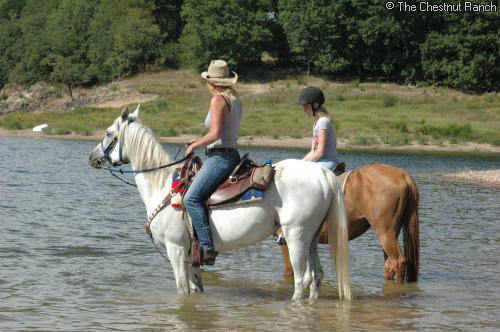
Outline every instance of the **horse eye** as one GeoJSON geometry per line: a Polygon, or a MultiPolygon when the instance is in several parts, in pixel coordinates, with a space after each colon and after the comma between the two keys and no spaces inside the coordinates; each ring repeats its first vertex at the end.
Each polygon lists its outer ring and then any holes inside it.
{"type": "Polygon", "coordinates": [[[106,131],[105,135],[106,137],[110,137],[111,135],[111,133],[107,131],[106,131]]]}

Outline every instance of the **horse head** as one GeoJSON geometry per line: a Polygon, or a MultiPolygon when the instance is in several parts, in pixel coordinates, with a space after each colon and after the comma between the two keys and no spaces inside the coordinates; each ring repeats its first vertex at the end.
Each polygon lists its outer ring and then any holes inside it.
{"type": "Polygon", "coordinates": [[[130,114],[127,106],[122,110],[121,114],[113,123],[113,124],[106,129],[103,140],[93,149],[89,157],[89,164],[95,168],[99,168],[113,166],[117,166],[122,164],[126,164],[130,162],[128,155],[123,139],[126,128],[132,123],[138,120],[138,116],[140,108],[140,103],[134,112],[130,114]]]}

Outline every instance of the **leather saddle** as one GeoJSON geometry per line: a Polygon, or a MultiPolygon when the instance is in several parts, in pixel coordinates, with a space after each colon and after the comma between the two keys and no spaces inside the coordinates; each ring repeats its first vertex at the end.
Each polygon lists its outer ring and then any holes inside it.
{"type": "MultiPolygon", "coordinates": [[[[236,202],[245,192],[251,188],[262,190],[268,189],[271,185],[274,178],[274,169],[270,164],[259,165],[250,159],[248,153],[242,157],[240,162],[227,177],[210,196],[206,202],[208,207],[236,202]]],[[[202,161],[198,156],[187,160],[182,169],[180,174],[181,180],[185,187],[183,193],[187,192],[188,187],[202,166],[202,161]]]]}

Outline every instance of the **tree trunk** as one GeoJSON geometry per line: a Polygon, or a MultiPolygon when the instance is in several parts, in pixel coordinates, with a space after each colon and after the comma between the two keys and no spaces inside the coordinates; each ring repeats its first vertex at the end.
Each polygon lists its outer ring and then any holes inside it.
{"type": "Polygon", "coordinates": [[[72,90],[72,86],[70,82],[67,82],[67,86],[70,97],[71,97],[71,100],[73,103],[74,99],[72,90]]]}

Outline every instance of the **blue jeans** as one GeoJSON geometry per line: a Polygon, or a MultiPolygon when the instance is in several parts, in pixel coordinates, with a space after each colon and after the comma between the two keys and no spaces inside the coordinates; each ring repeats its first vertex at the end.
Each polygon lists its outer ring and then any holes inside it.
{"type": "Polygon", "coordinates": [[[190,216],[198,237],[199,244],[205,252],[214,249],[213,240],[209,225],[208,214],[206,210],[205,201],[216,189],[240,161],[240,156],[237,150],[219,150],[209,153],[209,158],[204,162],[202,167],[194,179],[184,197],[183,203],[190,216]]]}
{"type": "Polygon", "coordinates": [[[327,168],[333,171],[336,166],[337,166],[338,162],[331,160],[324,159],[320,159],[315,162],[318,163],[327,168]]]}

